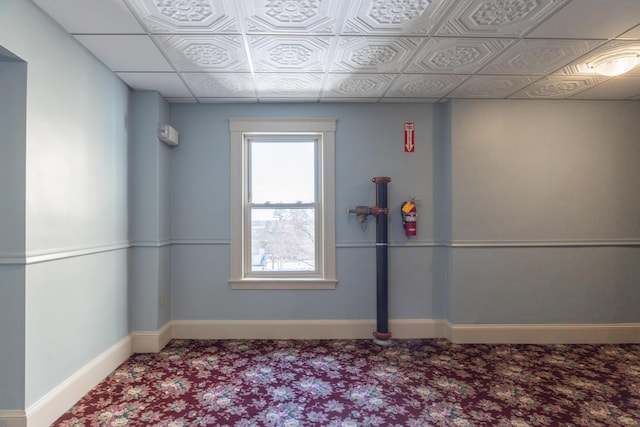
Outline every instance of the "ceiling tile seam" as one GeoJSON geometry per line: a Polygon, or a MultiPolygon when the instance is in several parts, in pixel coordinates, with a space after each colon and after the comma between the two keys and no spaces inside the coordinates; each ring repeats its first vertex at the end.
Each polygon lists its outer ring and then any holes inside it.
{"type": "Polygon", "coordinates": [[[126,0],[122,2],[142,28],[147,32],[147,36],[152,42],[167,63],[173,70],[173,72],[194,99],[196,99],[196,96],[194,92],[191,88],[178,72],[176,67],[165,52],[161,45],[150,34],[149,28],[145,25],[144,21],[135,11],[133,7],[128,3],[130,2],[126,0]]]}
{"type": "MultiPolygon", "coordinates": [[[[577,57],[571,62],[560,67],[553,71],[548,74],[550,76],[569,76],[560,72],[568,67],[574,66],[579,64],[583,64],[587,63],[587,60],[591,57],[607,43],[607,41],[602,39],[589,39],[588,41],[603,41],[599,44],[590,49],[583,54],[577,57]]],[[[596,75],[594,73],[588,75],[596,75]]]]}
{"type": "MultiPolygon", "coordinates": [[[[593,86],[588,86],[575,92],[573,92],[553,98],[551,99],[569,100],[573,97],[579,95],[579,94],[589,90],[596,86],[597,84],[593,86]]],[[[526,99],[522,97],[511,98],[518,93],[522,92],[526,92],[527,88],[534,88],[536,84],[540,82],[549,77],[550,76],[545,76],[515,92],[506,98],[513,99],[526,99]]],[[[528,99],[548,99],[545,97],[535,97],[529,96],[528,99]]],[[[565,77],[569,78],[572,76],[567,76],[565,77]]]]}
{"type": "Polygon", "coordinates": [[[467,77],[460,82],[454,87],[452,89],[442,96],[441,100],[446,99],[444,100],[449,99],[449,96],[453,93],[460,87],[470,80],[472,77],[473,79],[473,75],[468,75],[467,77]]]}
{"type": "Polygon", "coordinates": [[[596,83],[581,90],[575,93],[573,93],[567,98],[565,99],[570,99],[583,93],[590,90],[602,85],[605,83],[615,80],[617,78],[613,77],[615,78],[602,78],[596,81],[596,83]]]}
{"type": "Polygon", "coordinates": [[[415,63],[418,55],[425,49],[426,45],[431,38],[432,37],[423,37],[418,43],[413,51],[407,59],[404,65],[400,70],[399,73],[402,74],[408,73],[407,70],[411,65],[415,63]]]}
{"type": "Polygon", "coordinates": [[[337,10],[336,25],[336,32],[332,39],[329,50],[327,63],[323,72],[318,93],[318,102],[324,98],[329,82],[329,77],[331,74],[331,68],[336,59],[336,53],[339,47],[340,33],[346,23],[346,13],[348,9],[348,2],[341,2],[337,10]]]}
{"type": "Polygon", "coordinates": [[[345,31],[345,27],[348,21],[347,18],[347,12],[351,6],[349,1],[343,1],[340,5],[337,10],[338,15],[339,15],[336,19],[335,35],[341,35],[345,31]]]}
{"type": "MultiPolygon", "coordinates": [[[[532,41],[556,41],[575,42],[579,41],[588,42],[601,42],[601,45],[613,41],[618,41],[628,43],[640,42],[640,38],[618,37],[610,39],[602,38],[591,38],[527,37],[523,38],[487,36],[408,36],[396,34],[384,35],[315,35],[300,33],[302,34],[285,34],[281,35],[273,34],[260,34],[264,37],[275,38],[287,37],[285,38],[297,38],[302,37],[309,38],[322,37],[326,38],[351,39],[359,38],[372,40],[405,39],[416,39],[421,40],[417,43],[422,43],[426,40],[495,40],[516,42],[521,40],[532,41]]],[[[170,37],[176,36],[183,37],[195,37],[204,38],[209,37],[250,36],[253,34],[235,33],[193,33],[185,32],[163,33],[93,33],[73,32],[69,35],[76,36],[146,36],[150,38],[156,38],[161,36],[170,37]]],[[[515,43],[510,43],[510,46],[515,43]]]]}
{"type": "Polygon", "coordinates": [[[391,79],[388,83],[386,88],[382,93],[379,98],[378,103],[381,99],[385,98],[391,89],[392,88],[393,88],[395,84],[402,75],[400,72],[393,77],[391,79]]]}
{"type": "Polygon", "coordinates": [[[338,49],[339,43],[339,36],[333,36],[331,41],[327,58],[327,62],[322,73],[320,73],[322,76],[320,80],[319,86],[318,97],[317,95],[318,103],[323,98],[328,84],[329,77],[332,73],[331,72],[331,66],[335,63],[336,57],[336,53],[338,49]]]}
{"type": "Polygon", "coordinates": [[[539,82],[548,77],[548,75],[544,75],[540,76],[536,76],[540,78],[532,78],[532,80],[530,83],[523,86],[515,89],[506,96],[503,98],[512,99],[516,99],[515,96],[517,93],[525,91],[528,88],[532,87],[539,82]]]}
{"type": "Polygon", "coordinates": [[[236,19],[242,41],[243,48],[247,59],[247,65],[251,76],[253,97],[255,97],[258,102],[259,100],[258,86],[257,83],[253,59],[246,29],[246,23],[244,19],[240,19],[240,17],[244,16],[244,2],[235,1],[233,4],[234,11],[238,19],[236,19]]]}
{"type": "Polygon", "coordinates": [[[530,34],[537,29],[546,22],[556,15],[563,9],[567,7],[573,0],[563,0],[564,4],[557,6],[553,12],[549,14],[538,22],[537,25],[533,25],[530,29],[521,35],[520,39],[524,39],[529,34],[530,34]]]}
{"type": "Polygon", "coordinates": [[[150,34],[145,32],[141,32],[121,33],[122,32],[114,33],[99,33],[79,32],[69,32],[67,33],[73,36],[150,36],[150,34]]]}
{"type": "Polygon", "coordinates": [[[199,37],[214,37],[237,36],[248,35],[246,36],[281,37],[335,37],[344,38],[383,39],[395,38],[404,39],[418,39],[422,40],[431,38],[445,40],[449,39],[454,40],[458,39],[499,40],[543,40],[566,41],[600,41],[605,42],[619,40],[625,42],[629,42],[640,41],[640,37],[622,37],[628,30],[612,38],[593,37],[589,38],[579,37],[519,37],[495,35],[468,35],[464,34],[458,35],[430,35],[432,36],[399,33],[379,34],[337,34],[298,32],[276,33],[228,32],[192,32],[186,31],[164,32],[106,32],[97,33],[89,32],[68,32],[74,36],[147,36],[151,37],[164,36],[199,37]]]}
{"type": "Polygon", "coordinates": [[[617,36],[613,38],[595,37],[543,37],[539,36],[533,37],[519,37],[495,35],[468,35],[464,34],[458,35],[420,35],[399,33],[377,34],[338,34],[299,32],[277,33],[276,32],[268,33],[234,32],[235,33],[174,31],[176,32],[123,33],[94,33],[74,32],[69,34],[76,35],[111,36],[126,35],[146,35],[151,36],[212,37],[237,36],[241,35],[267,37],[280,38],[288,38],[307,37],[311,38],[324,37],[335,37],[352,39],[356,38],[371,39],[388,39],[392,38],[405,39],[429,39],[429,38],[446,40],[467,39],[511,40],[515,41],[524,40],[547,40],[570,41],[603,41],[603,42],[616,40],[625,41],[638,41],[640,38],[627,37],[617,36]]]}
{"type": "Polygon", "coordinates": [[[621,40],[625,41],[632,40],[640,40],[640,38],[627,38],[621,37],[626,33],[632,31],[634,28],[639,27],[640,27],[640,24],[635,24],[637,25],[633,25],[629,28],[619,34],[611,39],[612,40],[621,40]]]}
{"type": "Polygon", "coordinates": [[[456,8],[453,2],[452,2],[451,6],[447,7],[445,11],[441,13],[439,17],[434,23],[425,33],[430,37],[436,36],[438,32],[445,24],[445,23],[449,22],[450,18],[453,14],[456,8]]]}
{"type": "MultiPolygon", "coordinates": [[[[546,74],[541,76],[534,76],[538,78],[533,78],[530,83],[520,88],[515,90],[507,96],[504,97],[507,99],[543,99],[545,98],[530,97],[532,96],[522,97],[516,97],[517,94],[523,92],[527,92],[527,89],[531,88],[532,89],[539,83],[548,78],[549,78],[550,74],[546,74]]],[[[534,77],[533,75],[529,77],[534,77]]],[[[559,99],[564,99],[563,97],[559,99]]]]}
{"type": "Polygon", "coordinates": [[[150,36],[151,35],[151,31],[150,29],[146,24],[143,18],[144,17],[139,16],[135,9],[135,8],[131,3],[130,5],[130,0],[122,0],[123,3],[130,13],[138,23],[143,30],[144,30],[146,34],[150,36]]]}
{"type": "Polygon", "coordinates": [[[474,72],[471,74],[476,75],[481,75],[482,71],[488,67],[493,64],[493,62],[509,51],[516,46],[518,39],[511,39],[511,41],[503,47],[501,51],[497,51],[493,53],[493,57],[490,58],[487,62],[474,72]]]}
{"type": "Polygon", "coordinates": [[[414,50],[409,56],[399,71],[392,79],[389,83],[387,87],[381,95],[380,100],[386,97],[390,90],[394,87],[396,83],[402,76],[407,74],[411,75],[418,74],[424,74],[422,73],[413,73],[407,72],[407,69],[416,62],[417,58],[425,48],[427,44],[431,37],[425,35],[417,44],[414,50]]]}
{"type": "MultiPolygon", "coordinates": [[[[626,98],[623,99],[625,100],[635,100],[633,99],[640,96],[640,87],[637,92],[636,95],[632,95],[626,98]]],[[[624,79],[625,79],[625,77],[621,77],[624,79]]],[[[629,77],[632,78],[636,78],[634,77],[629,77]]],[[[640,77],[636,77],[639,78],[640,80],[640,77]]]]}

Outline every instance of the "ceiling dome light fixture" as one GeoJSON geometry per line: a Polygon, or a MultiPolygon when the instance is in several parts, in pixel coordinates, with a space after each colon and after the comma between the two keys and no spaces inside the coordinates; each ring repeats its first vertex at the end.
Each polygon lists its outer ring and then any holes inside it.
{"type": "Polygon", "coordinates": [[[624,51],[603,56],[589,63],[588,64],[589,68],[598,74],[605,76],[617,76],[626,73],[640,64],[640,52],[634,52],[624,51]]]}

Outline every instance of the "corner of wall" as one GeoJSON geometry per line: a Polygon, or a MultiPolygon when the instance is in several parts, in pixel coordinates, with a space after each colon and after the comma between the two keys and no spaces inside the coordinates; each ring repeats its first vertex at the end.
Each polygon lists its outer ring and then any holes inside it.
{"type": "Polygon", "coordinates": [[[33,427],[47,426],[52,423],[70,407],[127,359],[132,353],[132,342],[131,337],[127,336],[96,358],[91,361],[26,409],[26,422],[25,427],[33,427]]]}

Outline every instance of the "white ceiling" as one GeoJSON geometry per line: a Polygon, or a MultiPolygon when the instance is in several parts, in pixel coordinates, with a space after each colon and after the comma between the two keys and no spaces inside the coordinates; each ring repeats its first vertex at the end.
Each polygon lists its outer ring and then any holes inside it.
{"type": "Polygon", "coordinates": [[[586,64],[602,53],[621,48],[640,51],[640,0],[32,0],[54,19],[134,90],[156,90],[171,102],[320,102],[339,101],[372,102],[437,102],[451,98],[586,99],[640,99],[640,67],[620,77],[607,78],[594,74],[586,64]]]}

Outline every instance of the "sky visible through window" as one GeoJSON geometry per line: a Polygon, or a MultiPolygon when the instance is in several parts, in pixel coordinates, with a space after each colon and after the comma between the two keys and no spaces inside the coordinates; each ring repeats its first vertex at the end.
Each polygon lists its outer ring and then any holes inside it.
{"type": "Polygon", "coordinates": [[[302,142],[269,142],[253,141],[251,145],[251,203],[310,203],[315,202],[315,145],[314,141],[302,142]]]}

